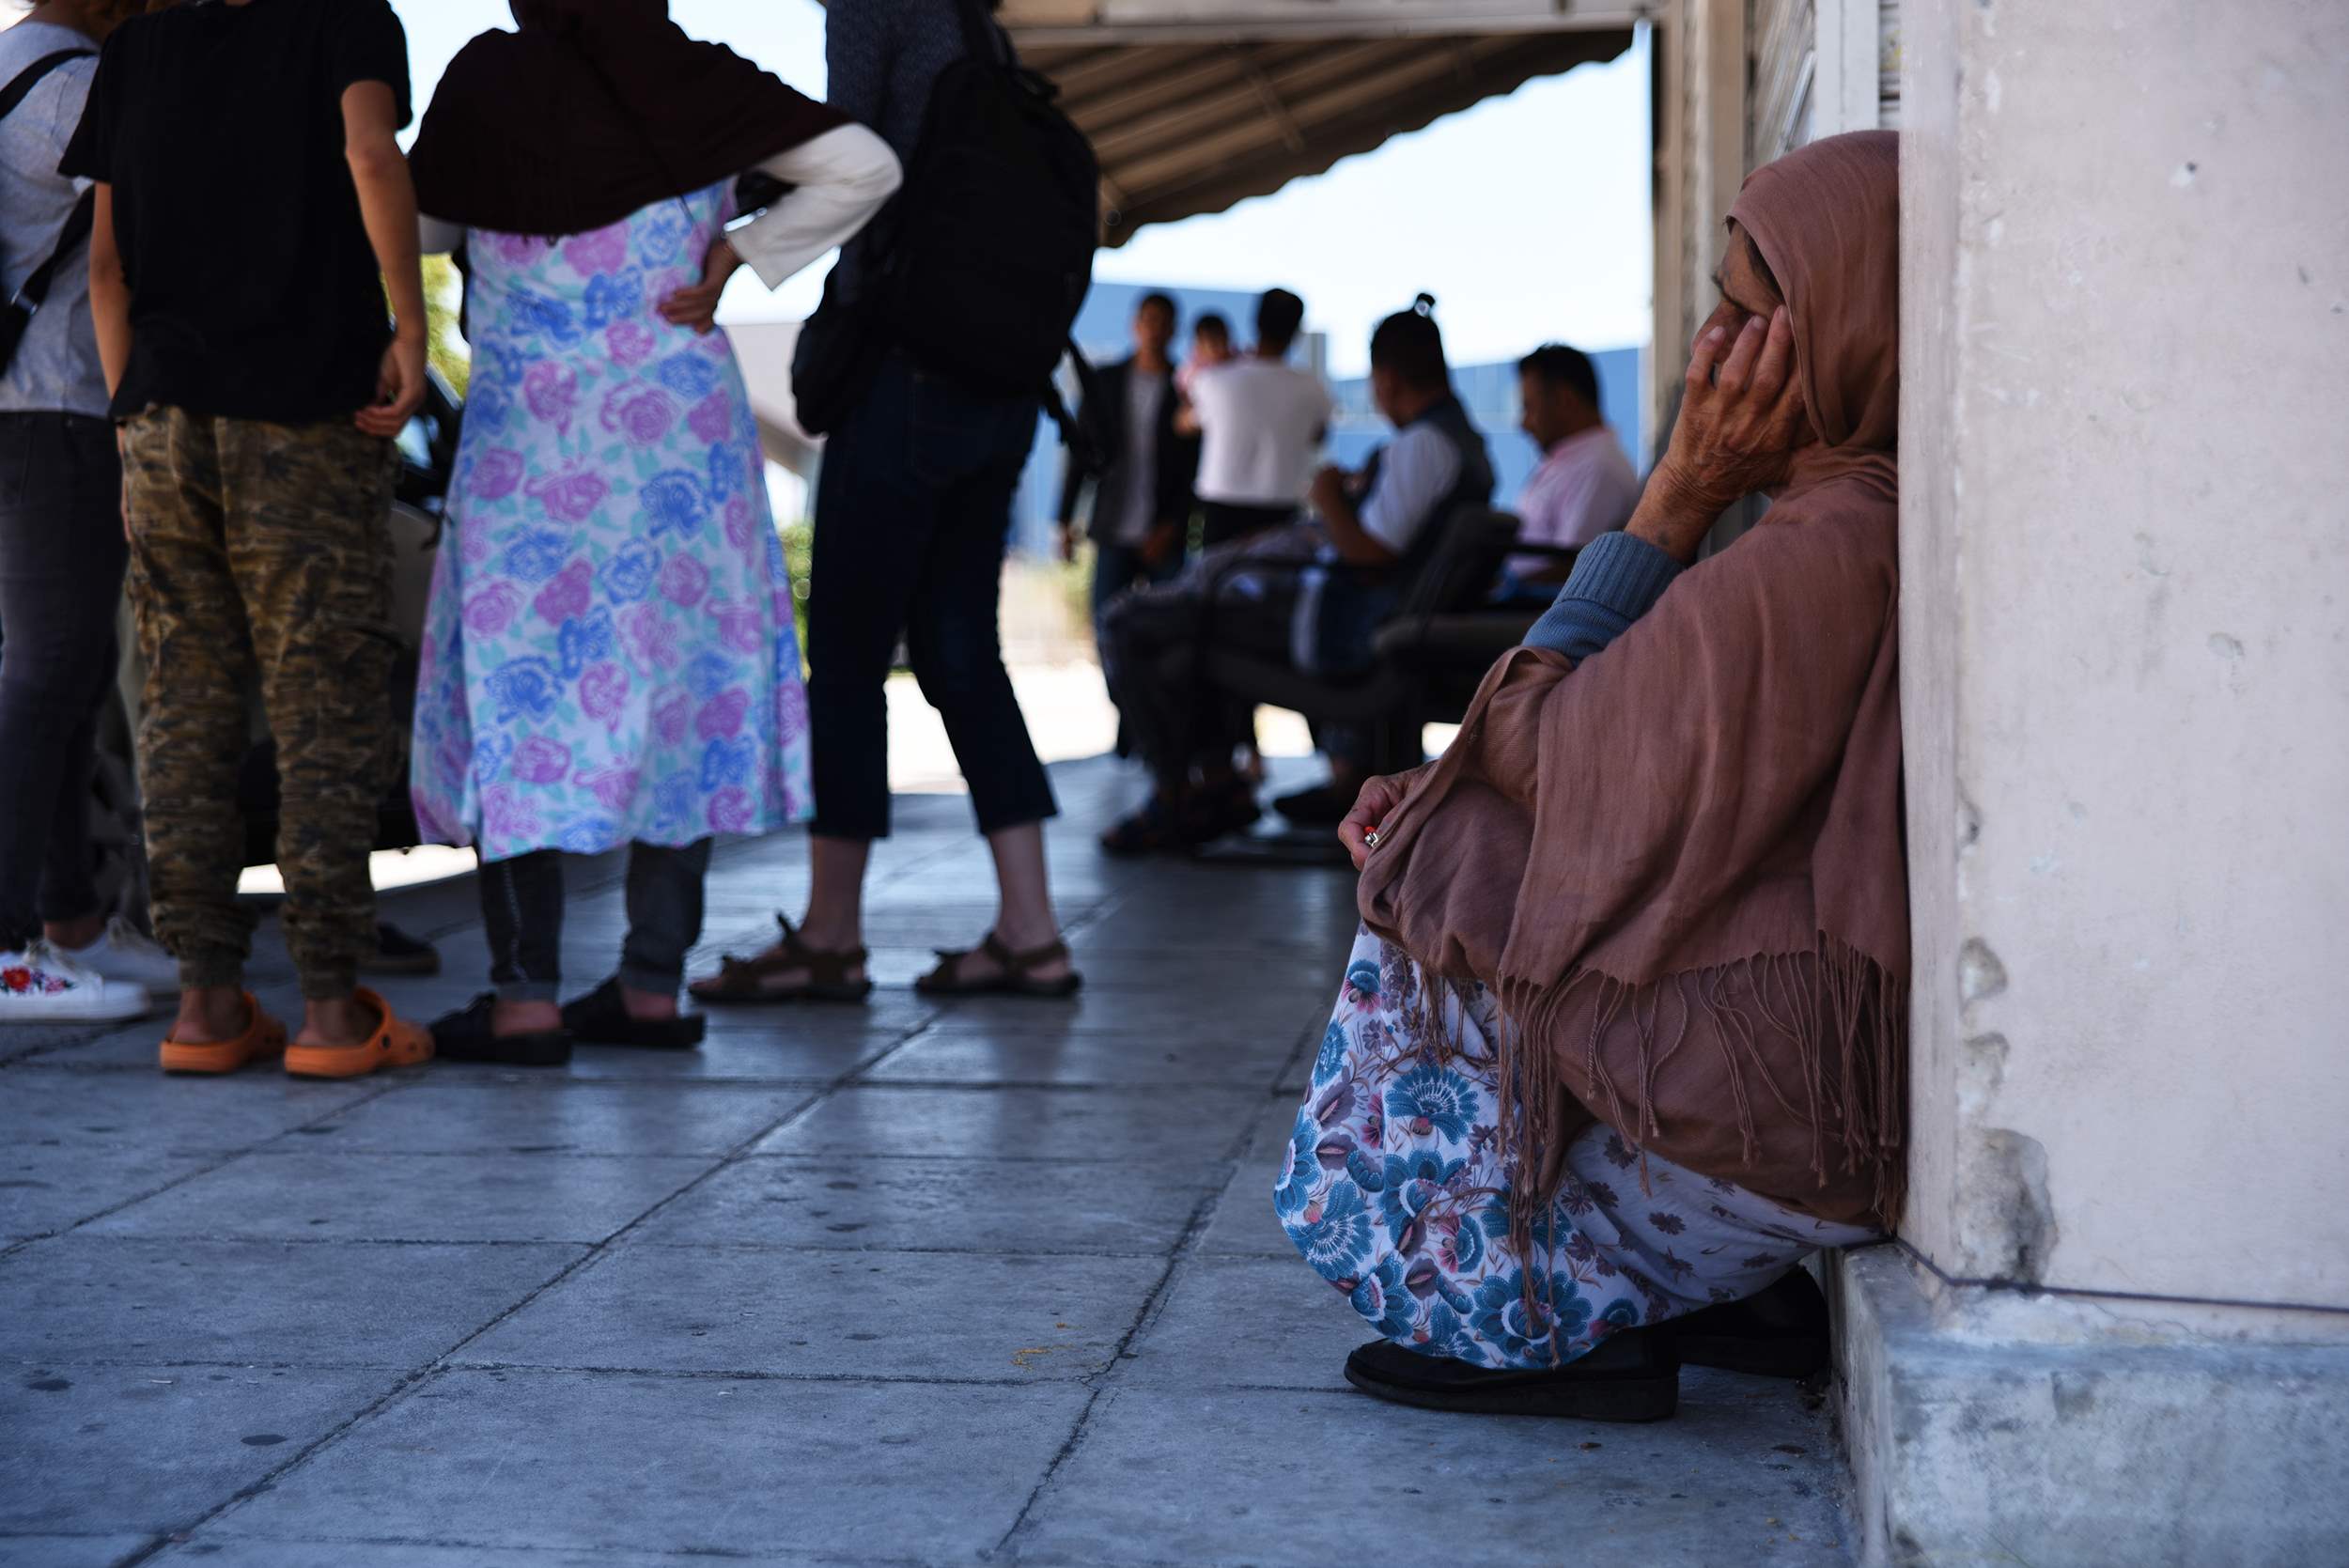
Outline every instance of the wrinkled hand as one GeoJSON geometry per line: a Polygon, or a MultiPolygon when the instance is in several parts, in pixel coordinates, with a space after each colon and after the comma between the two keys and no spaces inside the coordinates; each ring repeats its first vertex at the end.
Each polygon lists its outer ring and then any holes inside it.
{"type": "Polygon", "coordinates": [[[396,338],[385,349],[380,365],[377,402],[357,411],[353,423],[366,434],[385,439],[397,437],[423,403],[426,390],[426,350],[421,339],[396,338]]]}
{"type": "Polygon", "coordinates": [[[1339,826],[1338,836],[1358,872],[1363,868],[1373,849],[1365,835],[1379,829],[1431,764],[1398,774],[1372,777],[1363,784],[1355,805],[1339,826]]]}
{"type": "Polygon", "coordinates": [[[727,239],[722,236],[712,243],[707,255],[701,282],[674,291],[660,303],[660,315],[672,325],[688,328],[699,335],[707,335],[715,329],[715,312],[726,284],[733,272],[742,265],[742,259],[727,239]]]}
{"type": "Polygon", "coordinates": [[[1632,531],[1686,560],[1717,517],[1739,499],[1784,479],[1792,454],[1807,433],[1806,416],[1791,343],[1791,323],[1782,305],[1765,319],[1724,302],[1695,342],[1686,375],[1684,399],[1668,451],[1652,479],[1668,520],[1650,505],[1632,531]]]}

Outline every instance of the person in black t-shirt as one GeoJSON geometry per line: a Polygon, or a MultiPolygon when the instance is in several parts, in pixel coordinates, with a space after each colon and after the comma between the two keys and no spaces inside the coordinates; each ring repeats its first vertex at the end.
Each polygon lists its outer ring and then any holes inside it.
{"type": "Polygon", "coordinates": [[[90,291],[98,344],[121,435],[132,598],[147,674],[139,737],[156,932],[179,963],[182,1001],[161,1057],[165,1070],[223,1073],[283,1048],[289,1072],[345,1078],[428,1058],[432,1040],[355,983],[358,963],[376,947],[368,861],[378,784],[389,755],[391,442],[423,398],[425,326],[414,196],[395,134],[411,118],[404,33],[385,0],[215,0],[137,18],[110,36],[62,171],[96,181],[90,291]],[[277,745],[285,937],[301,976],[305,1017],[291,1043],[241,988],[251,922],[234,901],[241,847],[235,779],[245,744],[244,688],[257,678],[277,745]]]}

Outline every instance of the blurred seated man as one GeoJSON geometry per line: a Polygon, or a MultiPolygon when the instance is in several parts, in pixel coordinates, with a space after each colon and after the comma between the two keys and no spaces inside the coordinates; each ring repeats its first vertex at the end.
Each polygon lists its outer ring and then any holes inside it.
{"type": "MultiPolygon", "coordinates": [[[[1376,405],[1397,433],[1359,474],[1325,467],[1310,487],[1318,521],[1278,529],[1204,554],[1172,584],[1134,590],[1111,606],[1103,625],[1112,678],[1136,750],[1156,777],[1151,801],[1103,835],[1103,848],[1117,854],[1186,851],[1252,823],[1259,814],[1252,784],[1233,768],[1234,749],[1247,737],[1250,706],[1209,689],[1199,667],[1208,648],[1235,650],[1330,675],[1363,668],[1371,659],[1372,636],[1434,544],[1438,524],[1462,505],[1488,503],[1494,476],[1484,439],[1453,392],[1431,299],[1423,294],[1414,309],[1386,318],[1371,339],[1371,385],[1376,405]]],[[[1325,737],[1336,792],[1350,805],[1366,770],[1359,743],[1333,731],[1325,737]]]]}
{"type": "MultiPolygon", "coordinates": [[[[1520,543],[1576,550],[1626,524],[1641,496],[1641,482],[1616,433],[1606,423],[1600,411],[1596,373],[1588,356],[1573,347],[1551,343],[1536,349],[1518,363],[1523,429],[1544,456],[1519,495],[1520,543]]],[[[1495,599],[1546,608],[1569,572],[1569,559],[1526,553],[1510,558],[1495,599]]]]}

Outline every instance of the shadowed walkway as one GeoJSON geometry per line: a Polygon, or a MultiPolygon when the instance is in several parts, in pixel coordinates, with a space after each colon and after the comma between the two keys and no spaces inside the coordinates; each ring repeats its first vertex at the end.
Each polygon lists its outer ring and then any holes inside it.
{"type": "MultiPolygon", "coordinates": [[[[869,1007],[716,1013],[705,1048],[676,1056],[584,1048],[568,1073],[447,1065],[347,1085],[299,1084],[257,1068],[228,1080],[166,1081],[152,1068],[157,1026],[0,1032],[0,1568],[198,1562],[224,1568],[624,1568],[702,1560],[870,1563],[1315,1563],[1471,1545],[1474,1560],[1606,1560],[1632,1567],[1843,1563],[1828,1427],[1785,1384],[1690,1372],[1675,1421],[1647,1428],[1454,1419],[1379,1405],[1346,1389],[1338,1367],[1367,1330],[1295,1257],[1270,1214],[1272,1175],[1353,925],[1350,879],[1336,873],[1104,862],[1091,838],[1139,785],[1105,761],[1059,767],[1053,878],[1089,987],[1078,1002],[917,1000],[907,986],[938,945],[973,941],[992,918],[991,875],[960,798],[903,797],[869,894],[878,994],[869,1007]]],[[[804,893],[805,837],[794,833],[719,850],[700,970],[723,948],[748,952],[804,893]]],[[[384,988],[426,1017],[480,989],[485,965],[467,881],[387,896],[386,916],[442,940],[448,974],[384,988]]],[[[566,962],[574,989],[609,971],[622,929],[616,862],[574,878],[566,962]]],[[[296,1005],[282,962],[260,989],[273,1009],[296,1005]]]]}

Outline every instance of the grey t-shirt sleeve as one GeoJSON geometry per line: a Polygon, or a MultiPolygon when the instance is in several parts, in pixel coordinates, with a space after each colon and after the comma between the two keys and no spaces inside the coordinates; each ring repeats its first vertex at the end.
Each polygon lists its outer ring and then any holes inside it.
{"type": "Polygon", "coordinates": [[[1606,533],[1579,552],[1570,577],[1553,603],[1525,636],[1524,645],[1557,650],[1579,662],[1600,651],[1653,607],[1685,567],[1666,551],[1625,532],[1606,533]]]}

